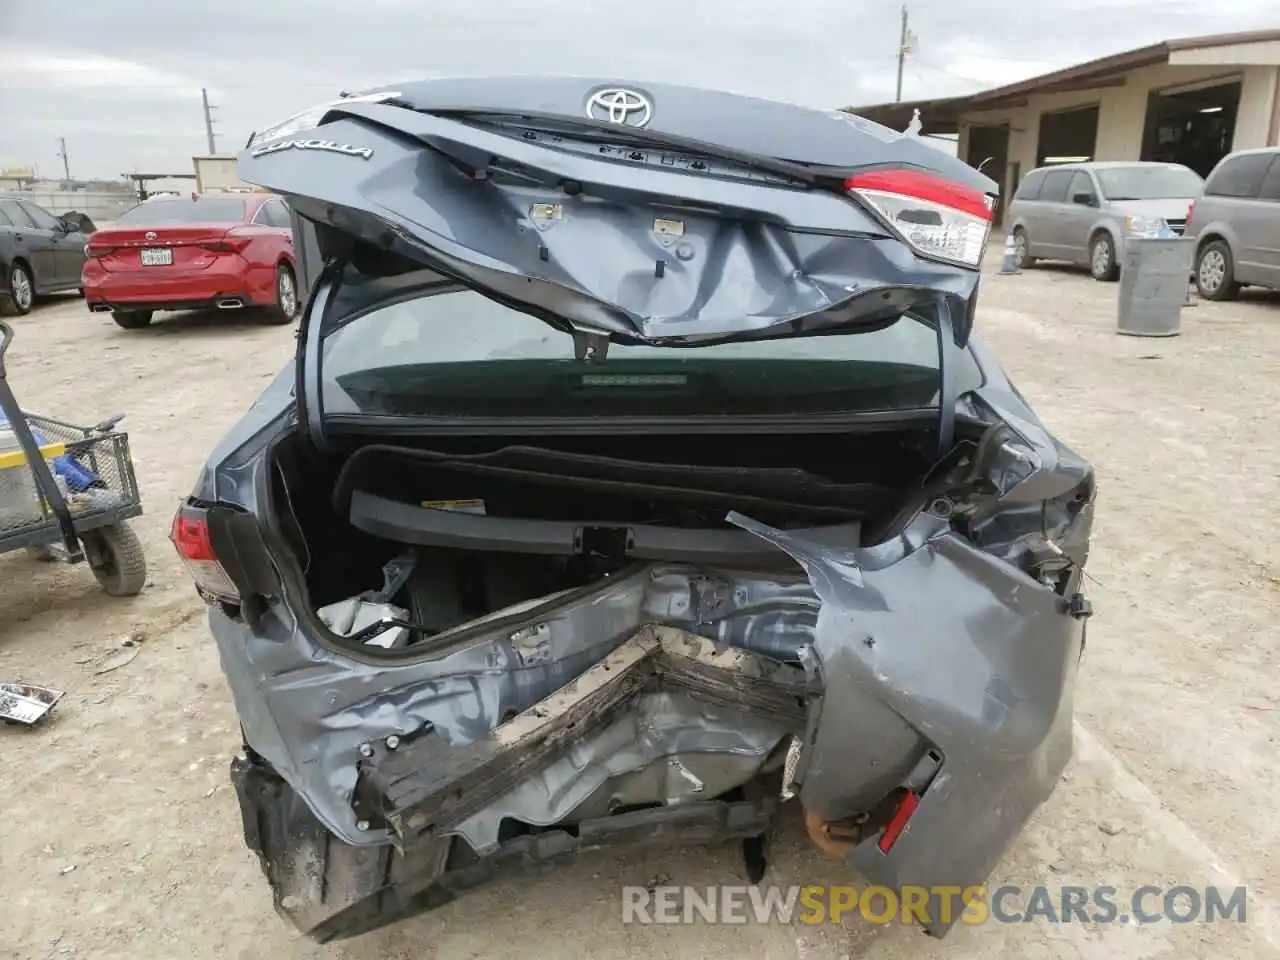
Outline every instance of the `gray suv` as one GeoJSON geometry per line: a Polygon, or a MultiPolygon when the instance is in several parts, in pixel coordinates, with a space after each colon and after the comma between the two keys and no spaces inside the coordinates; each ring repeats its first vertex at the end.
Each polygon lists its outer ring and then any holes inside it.
{"type": "Polygon", "coordinates": [[[1225,158],[1211,171],[1203,196],[1193,205],[1186,234],[1198,239],[1194,273],[1198,293],[1206,299],[1223,300],[1234,298],[1242,285],[1250,284],[1280,289],[1280,147],[1234,152],[1225,158]]]}
{"type": "Polygon", "coordinates": [[[1025,269],[1039,259],[1059,260],[1089,266],[1092,276],[1099,281],[1114,281],[1119,275],[1118,251],[1127,235],[1157,231],[1166,226],[1179,236],[1184,232],[1190,204],[1201,194],[1204,181],[1193,170],[1178,164],[1138,162],[1091,162],[1038,168],[1028,173],[1021,183],[1011,204],[1009,222],[1012,229],[1018,266],[1025,269]]]}

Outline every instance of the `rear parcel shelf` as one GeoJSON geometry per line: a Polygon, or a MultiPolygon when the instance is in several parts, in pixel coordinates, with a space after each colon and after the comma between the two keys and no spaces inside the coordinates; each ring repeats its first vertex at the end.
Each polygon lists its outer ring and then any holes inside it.
{"type": "MultiPolygon", "coordinates": [[[[567,556],[594,553],[624,558],[718,564],[776,565],[786,559],[775,546],[744,530],[691,529],[641,524],[600,523],[494,517],[413,505],[357,490],[351,495],[350,522],[355,527],[374,536],[415,545],[481,551],[567,556]]],[[[794,532],[798,537],[811,533],[821,539],[836,538],[837,542],[858,543],[861,530],[860,522],[850,522],[794,532]]]]}

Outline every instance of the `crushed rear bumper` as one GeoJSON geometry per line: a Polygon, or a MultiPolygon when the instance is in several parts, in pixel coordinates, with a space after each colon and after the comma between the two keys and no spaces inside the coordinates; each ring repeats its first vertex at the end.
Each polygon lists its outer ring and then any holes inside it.
{"type": "Polygon", "coordinates": [[[793,583],[759,574],[651,565],[493,624],[430,661],[372,665],[320,647],[285,617],[263,617],[257,634],[215,608],[210,619],[258,775],[237,775],[249,844],[259,851],[282,910],[315,938],[346,937],[364,928],[353,919],[372,910],[416,911],[436,905],[509,863],[559,862],[583,849],[619,842],[699,841],[763,835],[783,790],[782,765],[791,743],[800,744],[793,785],[809,817],[826,824],[863,823],[897,791],[912,790],[919,802],[894,844],[882,848],[884,822],[873,819],[844,849],[849,864],[874,883],[938,892],[926,906],[927,932],[944,936],[956,919],[945,888],[980,886],[1037,807],[1051,794],[1071,755],[1072,695],[1084,624],[1060,594],[951,533],[946,523],[921,514],[896,541],[853,551],[795,539],[742,518],[734,520],[789,553],[808,574],[793,583]],[[304,888],[280,880],[321,836],[325,855],[368,859],[367,878],[341,896],[334,880],[304,888]],[[600,808],[593,800],[656,766],[670,776],[665,806],[600,808]],[[277,817],[259,782],[265,772],[307,827],[266,840],[254,824],[277,817]],[[727,762],[749,772],[756,795],[714,787],[727,762]],[[532,827],[513,839],[502,826],[513,819],[532,827]]]}

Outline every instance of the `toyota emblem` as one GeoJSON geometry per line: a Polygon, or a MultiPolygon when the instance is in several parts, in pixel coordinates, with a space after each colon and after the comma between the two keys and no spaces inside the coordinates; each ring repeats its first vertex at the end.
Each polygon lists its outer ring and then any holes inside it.
{"type": "Polygon", "coordinates": [[[637,91],[625,88],[606,88],[597,91],[588,98],[586,106],[586,115],[589,119],[635,127],[645,127],[652,117],[652,103],[647,97],[637,91]]]}
{"type": "Polygon", "coordinates": [[[157,240],[157,234],[153,231],[148,231],[145,235],[145,240],[157,240]]]}

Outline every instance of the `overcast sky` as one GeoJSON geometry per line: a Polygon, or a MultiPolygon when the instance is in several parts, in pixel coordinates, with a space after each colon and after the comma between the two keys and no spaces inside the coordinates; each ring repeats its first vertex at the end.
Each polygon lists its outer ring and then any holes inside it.
{"type": "MultiPolygon", "coordinates": [[[[35,164],[42,175],[61,176],[57,139],[65,136],[73,177],[114,177],[126,171],[191,172],[191,155],[206,152],[200,88],[211,90],[219,151],[238,151],[251,131],[348,89],[424,76],[549,73],[698,84],[820,106],[877,103],[893,99],[900,11],[896,4],[832,0],[248,0],[217,0],[210,4],[140,0],[0,0],[0,168],[35,164]]],[[[1172,37],[1280,26],[1276,0],[915,0],[910,5],[911,32],[918,38],[905,73],[904,99],[965,93],[1172,37]]]]}

